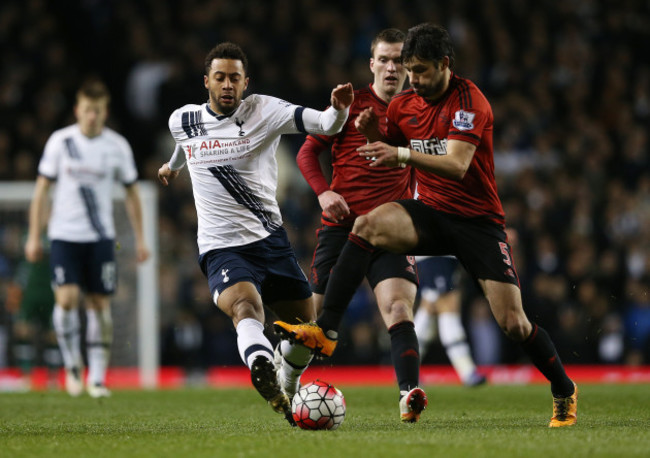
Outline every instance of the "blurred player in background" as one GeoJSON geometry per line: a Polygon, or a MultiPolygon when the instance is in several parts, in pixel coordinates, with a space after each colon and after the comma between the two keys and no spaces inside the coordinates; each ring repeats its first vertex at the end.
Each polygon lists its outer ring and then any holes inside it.
{"type": "Polygon", "coordinates": [[[55,300],[52,289],[48,240],[43,240],[44,254],[42,258],[34,262],[30,262],[24,259],[18,264],[14,281],[10,284],[6,307],[13,315],[13,355],[15,363],[20,369],[23,376],[24,389],[29,389],[31,385],[32,368],[43,364],[47,368],[48,376],[48,386],[56,386],[57,373],[62,364],[61,355],[59,350],[55,333],[52,326],[52,315],[55,300]]]}
{"type": "Polygon", "coordinates": [[[282,363],[276,372],[272,345],[264,334],[264,303],[281,317],[292,322],[314,320],[315,311],[308,282],[298,263],[285,231],[276,197],[277,179],[276,151],[282,134],[303,133],[331,135],[340,131],[346,120],[354,96],[351,84],[340,85],[331,92],[331,107],[324,112],[302,107],[270,96],[253,94],[242,100],[249,83],[247,57],[238,45],[221,42],[206,55],[204,83],[209,95],[208,102],[200,105],[188,104],[174,111],[169,120],[169,128],[177,146],[171,159],[158,170],[159,179],[165,185],[179,174],[180,170],[187,162],[191,178],[198,220],[199,263],[208,280],[214,303],[231,318],[236,329],[240,357],[250,370],[253,385],[274,410],[281,413],[292,423],[290,400],[298,389],[300,377],[313,357],[308,349],[285,341],[281,343],[282,363]]]}
{"type": "Polygon", "coordinates": [[[577,387],[567,375],[547,331],[529,321],[523,309],[519,283],[505,229],[505,215],[496,189],[492,140],[493,116],[490,104],[474,83],[453,73],[454,52],[448,32],[441,26],[423,24],[409,29],[402,52],[402,63],[406,68],[412,89],[395,96],[387,109],[388,126],[380,130],[379,119],[366,109],[357,119],[357,126],[372,143],[359,148],[359,154],[368,159],[372,166],[392,169],[406,164],[415,167],[419,198],[387,203],[356,219],[353,229],[331,274],[323,305],[323,313],[316,323],[293,325],[277,322],[278,331],[327,356],[334,350],[341,318],[352,296],[361,282],[376,249],[419,255],[455,255],[484,294],[500,327],[510,339],[520,343],[532,362],[551,383],[554,411],[549,427],[561,427],[575,424],[577,417],[577,387]]]}
{"type": "MultiPolygon", "coordinates": [[[[406,77],[400,56],[405,34],[397,29],[388,29],[379,33],[371,43],[370,69],[374,76],[372,84],[356,91],[348,122],[340,133],[334,136],[308,136],[297,156],[298,165],[303,175],[317,196],[322,210],[322,225],[318,232],[318,243],[314,254],[309,278],[318,312],[322,309],[323,297],[329,278],[330,271],[336,262],[357,217],[366,213],[382,203],[412,197],[411,167],[380,170],[369,166],[368,162],[358,155],[357,148],[366,144],[366,138],[354,126],[357,115],[365,109],[371,109],[380,119],[385,119],[386,108],[393,96],[402,90],[406,77]],[[320,166],[319,154],[331,149],[332,181],[329,185],[320,166]]],[[[419,387],[419,366],[418,345],[413,323],[413,308],[417,287],[417,278],[413,257],[378,250],[374,254],[366,276],[374,292],[380,312],[391,338],[391,353],[400,391],[400,412],[402,421],[416,422],[427,401],[424,393],[419,387]]]]}
{"type": "Polygon", "coordinates": [[[461,290],[459,286],[460,266],[456,258],[452,257],[416,257],[420,282],[420,300],[414,319],[415,330],[418,338],[421,358],[424,360],[427,349],[437,336],[445,350],[447,356],[463,384],[470,387],[480,385],[486,382],[486,377],[477,370],[462,322],[461,315],[461,290]]]}
{"type": "Polygon", "coordinates": [[[29,230],[24,252],[28,261],[37,262],[43,255],[44,246],[40,236],[47,217],[46,201],[51,184],[56,181],[52,210],[47,227],[51,244],[50,259],[56,304],[53,311],[53,323],[66,371],[66,389],[71,396],[79,396],[83,391],[83,361],[80,344],[80,323],[78,309],[83,291],[87,318],[86,339],[88,370],[87,391],[91,397],[110,397],[105,381],[113,335],[110,299],[116,288],[115,241],[112,192],[114,182],[118,181],[125,186],[127,212],[135,234],[136,259],[140,262],[147,260],[149,253],[143,237],[141,201],[137,183],[137,173],[131,148],[125,138],[105,125],[108,116],[110,95],[105,85],[100,80],[92,79],[83,84],[77,93],[74,111],[77,122],[53,133],[47,141],[38,169],[39,174],[29,212],[29,230]]]}

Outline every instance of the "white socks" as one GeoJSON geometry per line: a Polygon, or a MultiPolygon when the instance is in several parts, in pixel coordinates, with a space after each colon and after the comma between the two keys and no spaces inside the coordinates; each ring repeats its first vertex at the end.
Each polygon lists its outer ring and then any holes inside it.
{"type": "Polygon", "coordinates": [[[415,313],[413,322],[414,324],[414,329],[418,340],[420,359],[422,360],[430,343],[436,338],[436,315],[430,314],[427,310],[421,307],[415,313]]]}
{"type": "Polygon", "coordinates": [[[80,323],[77,309],[67,310],[63,309],[59,304],[55,304],[53,311],[53,325],[63,360],[66,369],[76,368],[81,369],[83,363],[80,346],[80,323]]]}
{"type": "MultiPolygon", "coordinates": [[[[110,348],[112,341],[112,321],[110,309],[106,309],[99,311],[86,309],[87,325],[86,334],[88,366],[89,371],[88,378],[88,383],[93,385],[98,384],[104,385],[110,354],[110,348]]],[[[83,364],[80,343],[80,323],[77,309],[67,311],[57,304],[54,308],[53,315],[53,323],[64,364],[66,369],[77,368],[82,370],[83,364]]]]}
{"type": "Polygon", "coordinates": [[[438,324],[440,340],[446,351],[448,357],[454,368],[464,384],[476,370],[475,364],[472,358],[465,331],[462,325],[460,313],[445,312],[438,315],[438,324]]]}
{"type": "Polygon", "coordinates": [[[106,372],[109,363],[110,353],[113,335],[113,326],[110,308],[100,310],[86,309],[87,325],[86,334],[88,367],[89,371],[88,376],[88,383],[92,385],[105,385],[106,372]]]}
{"type": "Polygon", "coordinates": [[[254,360],[258,355],[262,355],[272,361],[274,360],[272,346],[270,342],[263,333],[264,329],[263,323],[251,318],[245,318],[239,322],[236,328],[237,336],[237,343],[240,356],[243,362],[250,368],[254,360]]]}
{"type": "Polygon", "coordinates": [[[311,350],[301,345],[293,344],[285,339],[280,342],[280,350],[283,360],[279,370],[279,376],[283,387],[291,386],[294,393],[299,387],[299,383],[301,375],[306,369],[313,358],[311,350]]]}

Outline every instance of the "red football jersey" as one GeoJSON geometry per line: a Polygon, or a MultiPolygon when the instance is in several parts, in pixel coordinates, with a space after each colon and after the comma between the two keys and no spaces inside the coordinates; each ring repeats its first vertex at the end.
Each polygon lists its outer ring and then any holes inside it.
{"type": "Polygon", "coordinates": [[[494,173],[493,142],[493,114],[490,104],[474,83],[452,73],[448,90],[440,99],[432,103],[417,95],[412,89],[404,91],[393,98],[387,110],[387,135],[393,145],[408,144],[411,149],[428,154],[440,155],[445,154],[448,140],[460,140],[472,143],[477,147],[468,170],[461,181],[444,178],[433,173],[416,169],[415,174],[417,185],[418,199],[438,210],[467,217],[487,216],[499,224],[505,225],[503,209],[498,195],[494,173]]]}
{"type": "MultiPolygon", "coordinates": [[[[366,139],[356,128],[354,124],[356,118],[360,112],[372,106],[374,113],[378,116],[382,130],[386,127],[386,114],[387,103],[377,96],[370,84],[369,86],[355,91],[354,99],[347,122],[340,133],[334,136],[309,135],[308,140],[316,140],[330,148],[332,157],[332,181],[329,188],[345,198],[352,214],[342,223],[347,225],[354,221],[357,216],[365,214],[381,204],[395,200],[412,198],[411,179],[411,167],[401,168],[377,168],[369,166],[370,162],[358,154],[357,148],[367,143],[366,139]]],[[[323,222],[328,225],[332,223],[323,216],[323,222]]]]}

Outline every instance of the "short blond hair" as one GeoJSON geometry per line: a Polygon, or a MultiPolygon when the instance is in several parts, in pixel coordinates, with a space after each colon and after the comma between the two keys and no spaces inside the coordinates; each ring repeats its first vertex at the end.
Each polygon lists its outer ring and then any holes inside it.
{"type": "Polygon", "coordinates": [[[391,43],[402,43],[405,41],[406,35],[404,32],[396,28],[391,28],[383,30],[377,34],[371,43],[370,52],[371,50],[371,56],[374,57],[374,52],[376,47],[380,42],[391,43]]]}
{"type": "Polygon", "coordinates": [[[106,85],[100,80],[96,78],[92,78],[85,81],[78,90],[76,96],[78,102],[81,97],[84,97],[93,100],[105,99],[110,102],[110,93],[106,85]]]}

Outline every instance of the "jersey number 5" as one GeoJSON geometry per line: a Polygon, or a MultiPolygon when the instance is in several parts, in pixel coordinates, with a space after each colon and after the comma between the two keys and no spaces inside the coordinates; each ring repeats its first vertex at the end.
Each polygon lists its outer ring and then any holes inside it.
{"type": "Polygon", "coordinates": [[[512,261],[510,255],[509,248],[507,244],[508,243],[500,242],[499,243],[500,250],[504,257],[504,263],[509,266],[512,266],[512,261]]]}

